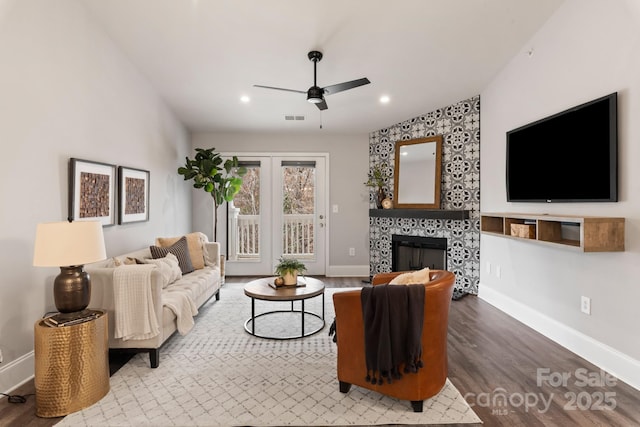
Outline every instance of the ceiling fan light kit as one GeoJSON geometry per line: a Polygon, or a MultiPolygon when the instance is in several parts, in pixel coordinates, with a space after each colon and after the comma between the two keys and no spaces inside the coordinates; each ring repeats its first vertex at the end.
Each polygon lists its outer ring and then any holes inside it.
{"type": "Polygon", "coordinates": [[[316,86],[313,86],[308,90],[307,95],[307,100],[311,103],[318,104],[316,103],[321,103],[323,100],[323,93],[322,89],[316,86]]]}
{"type": "Polygon", "coordinates": [[[324,98],[325,93],[327,95],[336,93],[371,83],[367,78],[363,78],[328,86],[322,88],[317,85],[317,63],[322,59],[323,55],[320,51],[310,51],[307,56],[314,65],[314,84],[306,92],[298,90],[259,85],[253,85],[256,87],[307,94],[307,101],[316,105],[321,110],[326,110],[328,107],[324,98]]]}

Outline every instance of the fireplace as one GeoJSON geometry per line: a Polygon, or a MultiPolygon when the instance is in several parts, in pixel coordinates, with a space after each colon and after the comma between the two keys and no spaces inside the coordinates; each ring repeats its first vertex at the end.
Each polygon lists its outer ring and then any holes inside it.
{"type": "Polygon", "coordinates": [[[392,271],[402,271],[419,270],[423,268],[447,270],[447,239],[443,238],[400,235],[393,234],[392,237],[392,271]]]}

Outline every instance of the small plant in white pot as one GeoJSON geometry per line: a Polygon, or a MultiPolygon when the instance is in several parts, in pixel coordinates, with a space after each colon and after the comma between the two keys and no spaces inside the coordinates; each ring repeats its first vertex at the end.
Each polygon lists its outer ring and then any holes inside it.
{"type": "Polygon", "coordinates": [[[294,258],[287,258],[283,257],[280,257],[279,261],[275,268],[275,274],[276,274],[283,279],[283,285],[290,286],[297,285],[297,278],[298,274],[303,274],[306,270],[306,266],[300,261],[294,258]]]}

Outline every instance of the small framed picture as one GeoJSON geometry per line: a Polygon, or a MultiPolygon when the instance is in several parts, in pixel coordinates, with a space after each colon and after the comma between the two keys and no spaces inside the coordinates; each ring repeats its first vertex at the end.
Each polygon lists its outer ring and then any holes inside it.
{"type": "Polygon", "coordinates": [[[150,172],[145,170],[130,168],[121,166],[118,168],[119,182],[119,208],[120,212],[119,219],[119,224],[147,221],[149,220],[149,204],[150,172]]]}
{"type": "Polygon", "coordinates": [[[71,158],[69,164],[69,221],[100,221],[103,226],[114,225],[116,216],[115,211],[116,165],[71,158]]]}

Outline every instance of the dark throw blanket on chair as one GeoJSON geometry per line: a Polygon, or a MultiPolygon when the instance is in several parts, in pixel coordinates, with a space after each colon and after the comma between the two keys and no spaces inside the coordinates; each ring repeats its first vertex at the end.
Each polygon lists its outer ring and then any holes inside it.
{"type": "Polygon", "coordinates": [[[371,287],[363,287],[361,293],[365,340],[365,347],[367,370],[367,382],[382,384],[385,378],[390,384],[393,379],[401,379],[400,366],[404,365],[404,372],[416,372],[422,365],[422,352],[421,339],[423,327],[425,288],[421,283],[414,285],[379,285],[371,287]]]}

